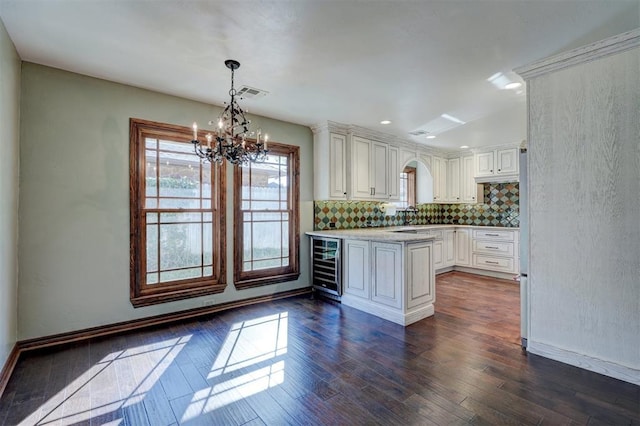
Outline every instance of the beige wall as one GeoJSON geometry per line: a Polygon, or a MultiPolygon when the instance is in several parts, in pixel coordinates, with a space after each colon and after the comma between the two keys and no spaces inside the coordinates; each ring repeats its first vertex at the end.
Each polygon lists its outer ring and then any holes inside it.
{"type": "MultiPolygon", "coordinates": [[[[203,306],[203,300],[215,299],[215,304],[309,286],[308,240],[301,234],[301,275],[300,280],[236,292],[232,284],[232,247],[233,239],[232,190],[228,188],[227,258],[229,287],[223,294],[134,309],[129,301],[129,206],[128,171],[129,118],[133,117],[188,126],[194,121],[205,123],[219,114],[219,108],[208,105],[29,63],[23,63],[22,82],[20,242],[19,249],[20,280],[19,287],[19,339],[32,338],[203,306]]],[[[271,140],[301,146],[301,233],[312,229],[313,209],[312,191],[313,173],[312,133],[307,127],[260,117],[252,117],[254,126],[267,130],[271,140]]],[[[216,90],[226,94],[228,87],[203,87],[203,91],[216,90]]],[[[232,168],[228,168],[228,184],[232,184],[232,168]]]]}
{"type": "Polygon", "coordinates": [[[0,19],[0,371],[17,339],[17,302],[18,266],[17,260],[18,238],[19,139],[20,81],[20,71],[21,63],[14,46],[7,33],[2,21],[0,19]]]}

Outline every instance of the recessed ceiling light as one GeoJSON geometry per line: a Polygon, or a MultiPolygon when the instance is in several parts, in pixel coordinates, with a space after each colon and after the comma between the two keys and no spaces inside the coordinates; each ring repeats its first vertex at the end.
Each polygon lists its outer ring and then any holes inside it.
{"type": "Polygon", "coordinates": [[[460,146],[460,149],[467,149],[470,147],[466,145],[462,145],[464,146],[460,146]]]}
{"type": "Polygon", "coordinates": [[[503,87],[506,89],[516,89],[522,86],[522,83],[518,82],[512,82],[507,84],[503,87]]]}
{"type": "Polygon", "coordinates": [[[426,139],[434,139],[437,137],[434,135],[428,135],[427,134],[426,139]]]}
{"type": "Polygon", "coordinates": [[[391,121],[389,120],[383,120],[379,123],[385,125],[391,124],[391,121]]]}

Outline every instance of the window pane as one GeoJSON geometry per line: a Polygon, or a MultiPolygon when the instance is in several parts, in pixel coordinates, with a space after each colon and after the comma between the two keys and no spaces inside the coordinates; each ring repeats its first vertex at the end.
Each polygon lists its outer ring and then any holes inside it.
{"type": "Polygon", "coordinates": [[[176,209],[180,208],[187,209],[200,209],[200,199],[193,199],[171,198],[160,198],[159,208],[168,209],[176,209]]]}
{"type": "Polygon", "coordinates": [[[146,263],[147,271],[158,271],[158,225],[152,224],[154,225],[148,225],[146,229],[147,240],[146,244],[147,252],[147,258],[146,263]]]}
{"type": "Polygon", "coordinates": [[[194,268],[160,272],[160,281],[164,283],[165,282],[180,280],[185,279],[201,277],[202,275],[202,270],[199,266],[198,268],[194,268]]]}
{"type": "Polygon", "coordinates": [[[280,203],[276,201],[255,201],[251,202],[250,207],[253,210],[279,210],[280,203]]]}
{"type": "Polygon", "coordinates": [[[161,151],[159,161],[159,175],[158,179],[159,193],[160,197],[170,197],[191,198],[200,197],[200,164],[195,155],[175,154],[161,151]]]}
{"type": "Polygon", "coordinates": [[[158,197],[157,176],[157,167],[156,159],[157,161],[156,151],[146,150],[145,157],[146,157],[145,162],[145,195],[148,197],[158,197]]]}
{"type": "Polygon", "coordinates": [[[165,151],[172,151],[181,153],[194,154],[194,149],[193,144],[184,142],[179,142],[167,140],[159,140],[159,149],[165,151]]]}
{"type": "Polygon", "coordinates": [[[169,223],[198,222],[198,223],[202,221],[202,213],[198,212],[189,212],[185,213],[181,212],[168,212],[166,213],[161,213],[160,216],[161,223],[169,223]]]}
{"type": "Polygon", "coordinates": [[[252,254],[252,227],[251,223],[244,223],[243,228],[243,260],[252,260],[251,252],[252,254]]]}
{"type": "Polygon", "coordinates": [[[180,268],[191,266],[201,265],[202,242],[201,227],[197,224],[162,224],[160,227],[160,262],[161,270],[180,268]]]}
{"type": "Polygon", "coordinates": [[[278,259],[272,259],[259,261],[255,261],[252,263],[253,267],[252,269],[255,270],[266,269],[270,268],[279,267],[281,266],[281,261],[278,257],[278,259]]]}
{"type": "Polygon", "coordinates": [[[281,249],[281,243],[280,238],[282,231],[282,227],[280,222],[254,222],[252,227],[253,235],[253,245],[252,254],[254,260],[268,258],[280,257],[281,249]]]}
{"type": "Polygon", "coordinates": [[[146,279],[146,283],[149,284],[156,284],[158,283],[159,275],[158,273],[148,273],[146,279]]]}
{"type": "Polygon", "coordinates": [[[202,226],[203,232],[203,265],[213,265],[213,225],[210,218],[208,221],[204,222],[202,226]]]}
{"type": "Polygon", "coordinates": [[[145,138],[145,147],[151,149],[157,149],[157,139],[153,138],[145,138]]]}

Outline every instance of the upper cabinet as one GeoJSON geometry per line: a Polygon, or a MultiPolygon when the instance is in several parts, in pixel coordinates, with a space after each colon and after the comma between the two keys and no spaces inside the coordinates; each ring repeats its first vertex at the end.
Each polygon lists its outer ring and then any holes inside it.
{"type": "MultiPolygon", "coordinates": [[[[389,148],[388,144],[367,139],[357,136],[353,136],[351,143],[351,199],[376,200],[388,200],[390,195],[389,186],[389,148]]],[[[396,148],[395,152],[395,169],[397,174],[398,152],[396,148]]],[[[399,192],[396,188],[395,193],[399,192]]]]}
{"type": "Polygon", "coordinates": [[[346,133],[343,134],[328,128],[314,128],[314,199],[319,200],[347,200],[347,138],[346,133]]]}
{"type": "Polygon", "coordinates": [[[505,148],[503,149],[497,149],[485,152],[480,152],[475,154],[475,177],[477,182],[495,182],[518,181],[519,177],[518,156],[518,148],[505,148]]]}

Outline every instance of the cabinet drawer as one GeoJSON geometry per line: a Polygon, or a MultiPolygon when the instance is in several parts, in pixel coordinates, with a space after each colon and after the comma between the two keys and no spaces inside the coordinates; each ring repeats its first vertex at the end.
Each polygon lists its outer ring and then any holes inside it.
{"type": "Polygon", "coordinates": [[[473,266],[479,268],[497,271],[508,272],[514,272],[513,268],[514,264],[514,258],[504,258],[485,255],[475,254],[473,256],[473,266]]]}
{"type": "Polygon", "coordinates": [[[433,236],[435,240],[442,240],[443,238],[443,231],[441,230],[429,230],[428,234],[429,236],[433,236]]]}
{"type": "Polygon", "coordinates": [[[514,243],[510,242],[497,241],[479,240],[473,240],[473,252],[476,253],[489,254],[493,254],[503,256],[514,256],[514,243]]]}
{"type": "Polygon", "coordinates": [[[514,237],[515,233],[509,230],[485,230],[473,229],[473,238],[476,239],[499,240],[510,241],[514,241],[514,237]]]}

